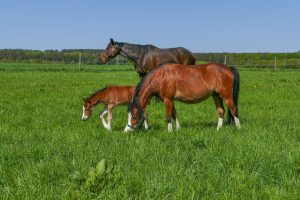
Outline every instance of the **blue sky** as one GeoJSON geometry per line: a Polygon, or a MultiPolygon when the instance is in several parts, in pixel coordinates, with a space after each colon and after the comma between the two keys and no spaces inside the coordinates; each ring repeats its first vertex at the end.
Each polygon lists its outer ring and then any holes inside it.
{"type": "Polygon", "coordinates": [[[162,48],[182,46],[194,52],[292,52],[300,50],[300,1],[296,0],[215,0],[150,0],[146,1],[138,0],[85,0],[80,1],[74,0],[0,0],[0,48],[18,48],[43,50],[48,49],[81,48],[105,48],[111,36],[116,41],[138,44],[153,44],[162,48]]]}

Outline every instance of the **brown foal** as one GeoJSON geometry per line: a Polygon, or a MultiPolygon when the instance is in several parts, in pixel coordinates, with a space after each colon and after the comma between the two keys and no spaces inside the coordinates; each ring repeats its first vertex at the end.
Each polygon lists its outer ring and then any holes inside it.
{"type": "MultiPolygon", "coordinates": [[[[85,121],[90,117],[93,111],[95,106],[100,103],[106,104],[105,105],[105,106],[99,115],[103,125],[106,129],[111,130],[112,113],[115,106],[121,105],[125,105],[129,106],[132,100],[133,95],[135,90],[135,86],[108,86],[104,88],[99,90],[93,94],[89,97],[84,99],[83,111],[82,120],[85,121]],[[109,114],[107,116],[107,122],[105,121],[104,116],[105,114],[109,114]]],[[[149,128],[148,127],[147,120],[145,120],[144,123],[145,129],[149,128]]],[[[131,119],[131,115],[129,112],[128,117],[128,121],[132,120],[131,119]]]]}

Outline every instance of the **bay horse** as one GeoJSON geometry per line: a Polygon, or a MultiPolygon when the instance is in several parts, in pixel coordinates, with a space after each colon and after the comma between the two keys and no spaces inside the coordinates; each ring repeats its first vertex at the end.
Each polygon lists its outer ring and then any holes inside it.
{"type": "Polygon", "coordinates": [[[172,121],[177,118],[173,100],[177,100],[186,103],[198,103],[212,96],[217,109],[218,117],[217,131],[222,127],[224,114],[225,110],[224,111],[223,100],[227,105],[229,110],[228,113],[228,120],[229,124],[233,120],[238,129],[240,126],[240,122],[238,118],[238,109],[237,107],[240,81],[239,80],[239,75],[236,69],[222,64],[212,63],[207,64],[196,65],[192,66],[175,64],[164,64],[147,74],[139,83],[136,88],[131,108],[132,118],[130,123],[125,127],[126,131],[132,130],[137,127],[138,123],[144,120],[144,113],[148,104],[149,104],[151,97],[158,96],[164,102],[166,115],[166,119],[168,123],[168,131],[172,131],[172,121]]]}
{"type": "MultiPolygon", "coordinates": [[[[112,113],[115,106],[122,105],[127,105],[129,106],[132,101],[133,95],[135,90],[135,86],[108,86],[106,87],[101,89],[97,91],[89,97],[85,98],[84,100],[83,111],[82,120],[85,121],[92,115],[94,108],[97,104],[101,103],[105,104],[105,106],[99,115],[103,125],[107,130],[111,130],[112,113]],[[104,115],[108,113],[107,118],[107,122],[105,121],[104,116],[104,115]]],[[[145,119],[144,124],[146,130],[148,127],[147,119],[145,119]]],[[[130,123],[131,117],[131,113],[129,113],[128,116],[128,123],[130,123]]]]}
{"type": "Polygon", "coordinates": [[[99,54],[99,59],[102,63],[106,63],[110,60],[118,55],[120,55],[134,63],[135,70],[139,75],[141,77],[152,70],[157,66],[164,63],[176,63],[186,65],[195,65],[195,59],[191,52],[183,47],[171,48],[159,48],[153,45],[145,45],[131,44],[123,42],[116,42],[111,38],[110,41],[105,51],[99,54]]]}

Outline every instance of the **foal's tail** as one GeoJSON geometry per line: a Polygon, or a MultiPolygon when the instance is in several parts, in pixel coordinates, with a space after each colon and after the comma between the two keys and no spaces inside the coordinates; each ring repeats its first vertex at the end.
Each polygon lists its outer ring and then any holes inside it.
{"type": "MultiPolygon", "coordinates": [[[[240,86],[240,78],[239,73],[238,73],[236,68],[234,67],[230,67],[231,70],[234,76],[233,91],[233,100],[236,107],[236,113],[238,113],[238,98],[240,86]]],[[[230,123],[235,120],[233,120],[233,116],[229,110],[228,108],[228,111],[227,124],[231,124],[230,123]]],[[[237,115],[236,117],[238,117],[237,115]]]]}

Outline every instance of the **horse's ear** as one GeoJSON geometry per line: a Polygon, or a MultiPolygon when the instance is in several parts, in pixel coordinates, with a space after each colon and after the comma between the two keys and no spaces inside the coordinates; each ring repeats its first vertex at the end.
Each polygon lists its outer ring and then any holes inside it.
{"type": "Polygon", "coordinates": [[[110,40],[111,44],[114,44],[115,43],[113,39],[111,38],[110,40]]]}

